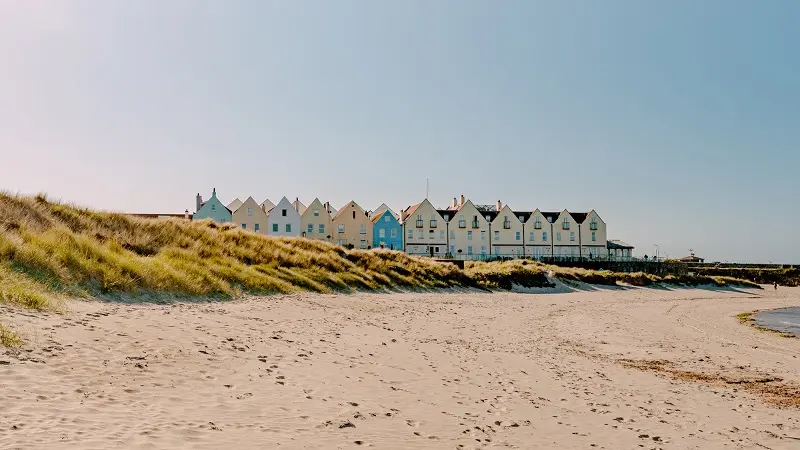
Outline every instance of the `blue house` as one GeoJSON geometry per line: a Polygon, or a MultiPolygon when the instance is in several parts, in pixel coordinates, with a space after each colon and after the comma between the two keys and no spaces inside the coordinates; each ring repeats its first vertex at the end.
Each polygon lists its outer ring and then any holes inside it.
{"type": "Polygon", "coordinates": [[[403,251],[403,243],[402,226],[397,219],[391,210],[387,209],[386,210],[372,217],[373,227],[373,248],[383,248],[403,251]]]}
{"type": "Polygon", "coordinates": [[[193,220],[211,219],[220,223],[232,221],[232,211],[229,209],[217,199],[216,192],[214,188],[211,198],[204,203],[199,193],[197,194],[196,201],[196,212],[193,216],[193,220]]]}

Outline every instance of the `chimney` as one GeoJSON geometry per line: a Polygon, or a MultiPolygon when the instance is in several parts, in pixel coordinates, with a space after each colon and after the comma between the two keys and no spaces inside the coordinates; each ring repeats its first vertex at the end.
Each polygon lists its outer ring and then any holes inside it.
{"type": "Polygon", "coordinates": [[[502,204],[500,200],[498,200],[496,204],[496,209],[498,213],[502,208],[502,204]]]}
{"type": "Polygon", "coordinates": [[[196,207],[195,212],[198,212],[202,206],[203,201],[202,196],[198,193],[197,192],[196,199],[196,207]]]}
{"type": "Polygon", "coordinates": [[[185,220],[189,220],[190,219],[190,215],[188,209],[185,210],[184,218],[185,220]]]}
{"type": "Polygon", "coordinates": [[[460,202],[459,206],[463,206],[465,203],[465,198],[463,194],[461,194],[460,197],[460,202]]]}
{"type": "Polygon", "coordinates": [[[458,207],[458,203],[457,198],[454,197],[451,205],[453,209],[457,208],[458,207]]]}
{"type": "Polygon", "coordinates": [[[296,197],[295,204],[296,205],[294,205],[297,212],[299,212],[299,197],[296,197]]]}
{"type": "Polygon", "coordinates": [[[406,217],[406,210],[401,209],[400,212],[400,222],[404,222],[406,217]]]}
{"type": "Polygon", "coordinates": [[[325,211],[330,214],[330,207],[329,202],[326,201],[323,206],[324,206],[325,211]]]}

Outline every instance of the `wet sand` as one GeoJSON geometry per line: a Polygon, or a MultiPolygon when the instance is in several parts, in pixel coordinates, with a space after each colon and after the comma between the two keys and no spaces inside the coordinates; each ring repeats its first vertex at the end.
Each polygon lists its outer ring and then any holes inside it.
{"type": "Polygon", "coordinates": [[[735,315],[742,312],[800,305],[800,290],[624,289],[602,290],[587,289],[557,294],[479,293],[474,292],[335,295],[304,295],[245,299],[233,302],[129,305],[80,301],[70,302],[71,312],[64,316],[2,308],[3,320],[21,330],[30,343],[23,351],[0,349],[0,449],[198,448],[202,449],[299,448],[467,449],[471,448],[622,449],[800,448],[800,339],[787,339],[740,324],[735,315]]]}

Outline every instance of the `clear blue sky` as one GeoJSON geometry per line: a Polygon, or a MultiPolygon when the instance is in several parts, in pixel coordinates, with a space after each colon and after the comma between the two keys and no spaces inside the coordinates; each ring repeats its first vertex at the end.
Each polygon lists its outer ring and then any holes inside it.
{"type": "Polygon", "coordinates": [[[461,193],[479,203],[505,202],[518,209],[597,211],[609,225],[609,236],[637,245],[637,254],[653,254],[653,244],[660,244],[662,254],[683,255],[691,248],[710,259],[800,263],[800,151],[800,2],[792,0],[615,1],[299,1],[58,1],[0,0],[0,189],[25,193],[39,192],[95,208],[143,212],[178,212],[192,208],[197,191],[207,197],[215,186],[222,200],[298,197],[307,203],[317,196],[338,206],[353,198],[368,210],[384,202],[396,209],[421,201],[430,177],[432,202],[442,206],[461,193]]]}

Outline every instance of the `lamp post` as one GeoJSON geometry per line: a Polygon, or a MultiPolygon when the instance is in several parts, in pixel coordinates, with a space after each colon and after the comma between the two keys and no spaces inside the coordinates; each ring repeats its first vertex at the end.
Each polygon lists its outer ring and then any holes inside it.
{"type": "Polygon", "coordinates": [[[659,251],[660,249],[658,244],[654,244],[655,250],[655,256],[657,262],[659,255],[659,251]]]}

